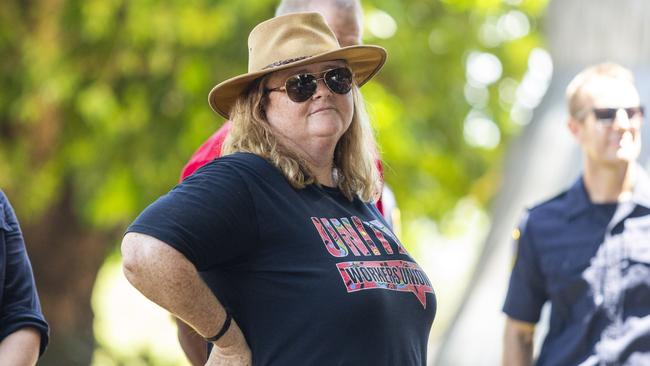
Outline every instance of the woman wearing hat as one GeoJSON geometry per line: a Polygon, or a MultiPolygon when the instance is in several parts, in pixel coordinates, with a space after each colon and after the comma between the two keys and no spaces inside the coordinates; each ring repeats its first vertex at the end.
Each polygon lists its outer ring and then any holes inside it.
{"type": "Polygon", "coordinates": [[[374,161],[375,144],[358,89],[382,67],[386,56],[384,49],[374,46],[341,47],[318,13],[300,13],[277,17],[259,24],[249,35],[249,72],[218,84],[210,93],[209,103],[216,112],[233,121],[233,128],[224,147],[225,156],[213,161],[148,207],[129,228],[122,244],[125,274],[131,283],[146,296],[187,322],[216,346],[207,364],[220,365],[425,365],[428,334],[436,310],[435,297],[428,278],[403,247],[371,203],[378,193],[380,179],[374,161]]]}

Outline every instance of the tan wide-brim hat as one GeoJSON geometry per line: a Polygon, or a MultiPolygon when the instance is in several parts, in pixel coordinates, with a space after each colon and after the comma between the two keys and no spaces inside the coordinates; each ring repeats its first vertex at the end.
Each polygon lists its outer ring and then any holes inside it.
{"type": "Polygon", "coordinates": [[[294,67],[323,61],[344,60],[353,73],[356,85],[360,87],[375,75],[385,63],[386,57],[386,52],[384,48],[378,46],[364,45],[352,46],[341,48],[333,32],[327,25],[324,18],[318,13],[295,13],[273,18],[257,25],[251,32],[248,39],[249,60],[247,73],[229,79],[215,86],[209,94],[209,103],[213,110],[228,119],[231,108],[236,100],[248,87],[255,80],[270,73],[294,67]]]}

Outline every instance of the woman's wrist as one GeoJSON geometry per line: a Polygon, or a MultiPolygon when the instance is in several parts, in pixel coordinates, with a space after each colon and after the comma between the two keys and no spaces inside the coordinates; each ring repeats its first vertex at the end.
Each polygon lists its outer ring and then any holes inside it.
{"type": "Polygon", "coordinates": [[[215,347],[220,349],[224,353],[230,353],[226,350],[232,350],[233,353],[237,353],[240,349],[249,347],[241,330],[234,319],[232,318],[230,326],[226,332],[217,341],[211,342],[215,347]]]}
{"type": "Polygon", "coordinates": [[[210,342],[215,343],[225,335],[229,329],[231,324],[232,318],[232,317],[228,309],[225,309],[226,317],[221,327],[216,334],[210,337],[206,337],[206,341],[210,342]]]}

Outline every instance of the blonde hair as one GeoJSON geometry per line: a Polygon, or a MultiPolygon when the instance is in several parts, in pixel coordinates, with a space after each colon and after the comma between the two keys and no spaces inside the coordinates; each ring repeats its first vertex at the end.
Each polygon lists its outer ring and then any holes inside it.
{"type": "MultiPolygon", "coordinates": [[[[257,79],[235,102],[230,113],[232,128],[224,143],[222,153],[225,155],[237,152],[248,152],[263,157],[280,170],[285,177],[294,188],[301,189],[311,184],[318,183],[311,172],[305,159],[282,143],[267,121],[264,109],[267,97],[264,87],[264,80],[257,79]]],[[[356,196],[366,203],[378,199],[381,188],[380,175],[376,164],[377,150],[373,134],[365,108],[365,104],[357,86],[353,86],[352,90],[354,109],[351,125],[338,141],[334,154],[334,165],[337,170],[337,186],[350,201],[356,196]]]]}
{"type": "Polygon", "coordinates": [[[568,104],[569,112],[570,116],[580,121],[585,118],[589,101],[588,85],[595,80],[600,79],[613,79],[628,82],[634,86],[635,81],[632,72],[626,68],[618,64],[611,62],[607,62],[588,67],[575,76],[569,84],[566,90],[566,97],[568,104]]]}

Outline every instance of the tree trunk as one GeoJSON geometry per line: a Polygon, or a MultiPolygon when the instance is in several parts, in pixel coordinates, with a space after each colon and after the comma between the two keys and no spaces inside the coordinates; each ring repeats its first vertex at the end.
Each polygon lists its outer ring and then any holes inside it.
{"type": "Polygon", "coordinates": [[[68,186],[62,193],[58,201],[51,206],[44,215],[33,222],[22,220],[23,230],[34,272],[44,314],[50,325],[50,346],[38,365],[90,365],[94,347],[93,324],[93,315],[90,300],[97,273],[107,254],[114,244],[109,238],[114,236],[91,231],[74,213],[71,202],[71,190],[68,186]]]}

